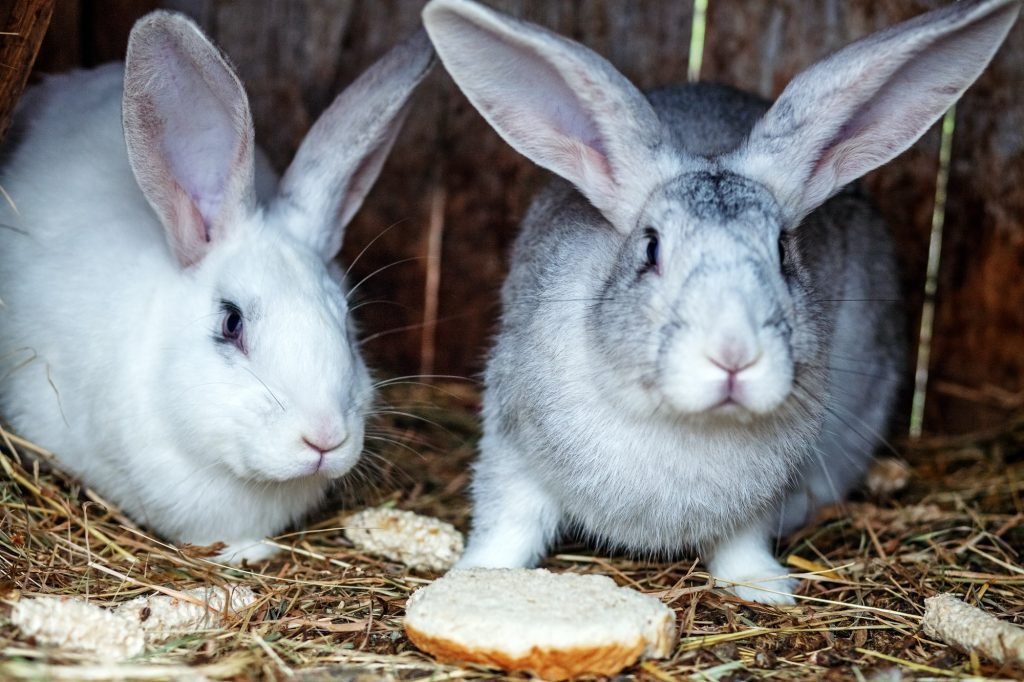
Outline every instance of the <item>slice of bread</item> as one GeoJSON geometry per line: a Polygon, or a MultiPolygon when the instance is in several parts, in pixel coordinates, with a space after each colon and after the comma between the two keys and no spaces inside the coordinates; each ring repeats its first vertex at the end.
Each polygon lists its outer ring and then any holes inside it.
{"type": "Polygon", "coordinates": [[[413,644],[444,662],[474,662],[510,670],[524,670],[546,679],[564,679],[584,674],[613,675],[642,657],[663,658],[670,655],[676,642],[675,613],[655,598],[615,584],[609,577],[593,575],[558,574],[542,569],[457,569],[411,595],[406,608],[405,630],[413,644]]]}

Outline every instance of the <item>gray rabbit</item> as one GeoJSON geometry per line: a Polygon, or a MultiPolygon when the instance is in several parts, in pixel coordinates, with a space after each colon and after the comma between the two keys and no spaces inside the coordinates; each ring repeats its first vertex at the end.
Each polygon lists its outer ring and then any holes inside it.
{"type": "Polygon", "coordinates": [[[816,507],[839,500],[858,482],[886,428],[904,367],[904,326],[891,240],[880,217],[850,183],[899,154],[924,133],[982,72],[1018,15],[1020,0],[962,1],[862,39],[797,75],[773,105],[729,88],[705,84],[656,90],[646,97],[606,61],[578,43],[466,0],[432,0],[423,11],[426,28],[443,63],[469,100],[512,147],[559,176],[536,199],[524,220],[503,292],[503,318],[486,373],[484,431],[473,483],[474,527],[461,566],[517,567],[537,563],[561,529],[580,531],[603,543],[651,557],[696,547],[713,573],[744,599],[792,604],[795,582],[772,556],[770,538],[803,525],[816,507]]]}

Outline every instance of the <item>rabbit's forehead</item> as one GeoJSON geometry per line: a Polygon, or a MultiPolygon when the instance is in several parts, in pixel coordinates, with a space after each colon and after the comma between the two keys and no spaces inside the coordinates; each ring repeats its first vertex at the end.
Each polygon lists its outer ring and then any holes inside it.
{"type": "Polygon", "coordinates": [[[642,222],[665,232],[700,233],[714,228],[747,229],[771,239],[777,234],[783,219],[781,208],[767,188],[747,178],[725,170],[703,170],[678,175],[654,192],[648,202],[642,222]]]}
{"type": "Polygon", "coordinates": [[[258,315],[271,319],[295,318],[312,320],[319,325],[329,319],[343,327],[345,312],[345,297],[343,291],[319,256],[310,249],[283,236],[264,232],[251,234],[233,249],[227,251],[217,268],[217,286],[222,296],[238,298],[236,303],[244,308],[251,302],[258,302],[258,315]]]}

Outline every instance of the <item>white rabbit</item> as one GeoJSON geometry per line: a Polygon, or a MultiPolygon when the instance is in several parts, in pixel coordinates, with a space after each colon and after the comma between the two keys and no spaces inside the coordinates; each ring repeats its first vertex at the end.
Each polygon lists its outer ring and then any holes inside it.
{"type": "Polygon", "coordinates": [[[161,10],[143,17],[132,29],[126,62],[50,78],[30,95],[21,111],[20,136],[0,179],[13,204],[0,206],[0,411],[17,431],[55,453],[61,464],[131,516],[172,541],[194,543],[225,542],[224,560],[258,560],[274,552],[260,540],[298,521],[323,500],[332,480],[344,475],[359,459],[372,389],[350,318],[342,272],[333,261],[342,243],[343,230],[375,180],[406,115],[410,95],[432,65],[433,52],[423,31],[397,46],[339,96],[311,129],[276,192],[265,205],[257,204],[254,188],[255,151],[252,119],[243,86],[220,53],[188,18],[161,10]]]}
{"type": "Polygon", "coordinates": [[[559,176],[536,199],[523,222],[503,292],[503,318],[486,373],[483,437],[473,483],[474,519],[470,542],[458,567],[532,565],[542,557],[560,530],[579,531],[599,541],[650,556],[697,548],[714,574],[745,599],[792,604],[795,583],[773,557],[769,538],[804,523],[816,506],[840,499],[858,480],[885,429],[903,368],[904,326],[890,236],[869,203],[847,184],[908,148],[982,72],[1019,12],[1018,0],[963,1],[863,39],[796,76],[773,106],[727,87],[702,84],[658,90],[645,97],[604,59],[573,41],[465,0],[432,0],[424,10],[425,26],[445,67],[473,105],[512,147],[559,176]]]}

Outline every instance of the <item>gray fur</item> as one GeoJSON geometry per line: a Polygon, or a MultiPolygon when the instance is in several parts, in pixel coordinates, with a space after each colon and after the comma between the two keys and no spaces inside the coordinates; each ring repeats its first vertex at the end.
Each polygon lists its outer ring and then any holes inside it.
{"type": "Polygon", "coordinates": [[[803,525],[820,505],[841,500],[859,480],[886,430],[904,368],[905,329],[892,241],[879,215],[851,181],[891,158],[914,141],[982,70],[1018,13],[1017,0],[981,0],[934,12],[855,44],[798,76],[774,105],[725,86],[703,84],[654,90],[646,97],[610,73],[612,66],[584,47],[466,0],[431,0],[424,12],[425,26],[443,63],[474,105],[512,146],[558,175],[537,197],[523,221],[502,295],[503,317],[486,372],[483,436],[473,484],[474,528],[461,566],[527,566],[539,560],[561,530],[579,530],[600,543],[660,557],[694,548],[740,597],[791,604],[794,583],[772,556],[767,538],[803,525]],[[498,62],[480,57],[498,45],[498,62]]]}
{"type": "MultiPolygon", "coordinates": [[[[843,193],[806,218],[795,238],[797,271],[788,279],[794,301],[785,325],[794,331],[793,352],[807,366],[802,376],[810,398],[790,397],[789,411],[749,425],[763,432],[749,458],[739,461],[740,471],[707,471],[711,495],[696,501],[666,489],[667,498],[651,505],[650,477],[629,475],[635,460],[624,461],[621,473],[598,470],[594,481],[573,465],[581,450],[602,453],[602,428],[570,428],[565,418],[615,408],[616,383],[638,385],[657,376],[657,357],[646,357],[638,369],[636,352],[663,333],[661,326],[685,322],[686,295],[691,291],[708,292],[710,282],[732,267],[763,266],[763,255],[705,254],[689,268],[672,309],[683,317],[646,324],[640,314],[653,294],[638,279],[634,264],[640,232],[620,235],[571,185],[555,177],[535,201],[525,219],[511,255],[512,266],[502,292],[504,315],[486,373],[485,430],[505,440],[531,443],[516,450],[529,459],[531,471],[567,490],[569,518],[603,540],[635,549],[674,552],[685,546],[706,546],[732,531],[752,507],[768,512],[790,485],[813,477],[816,493],[834,500],[857,476],[832,494],[813,449],[823,449],[826,461],[854,457],[859,474],[883,432],[904,365],[905,329],[891,239],[879,215],[858,191],[843,193]],[[583,391],[565,374],[564,356],[583,346],[596,357],[586,367],[593,392],[583,391]],[[628,479],[631,489],[610,506],[600,478],[628,479]],[[660,525],[654,517],[670,506],[683,506],[655,544],[646,530],[660,525]],[[832,366],[842,371],[842,389],[828,399],[832,366]],[[787,430],[796,428],[805,438],[789,439],[787,430]],[[737,496],[736,478],[750,485],[737,496]],[[821,431],[821,438],[813,443],[805,435],[821,431]],[[868,395],[872,414],[861,414],[868,395]]],[[[679,230],[678,242],[700,244],[701,232],[718,229],[742,248],[744,241],[759,245],[765,225],[779,220],[777,207],[763,188],[733,175],[686,174],[662,191],[668,204],[687,217],[692,227],[679,230]],[[719,225],[708,224],[716,214],[729,221],[719,225]]],[[[710,138],[692,131],[719,130],[738,143],[767,105],[730,88],[703,84],[660,91],[650,98],[679,152],[693,152],[687,141],[703,144],[710,138]],[[707,96],[702,107],[679,110],[670,103],[707,96]],[[747,128],[726,127],[729,120],[747,122],[747,128]]],[[[663,406],[652,406],[651,414],[628,414],[627,420],[650,419],[650,428],[676,428],[677,414],[663,406]]],[[[686,452],[686,429],[679,429],[678,452],[686,452]]],[[[483,447],[478,472],[486,468],[490,450],[483,447]]],[[[728,428],[717,447],[728,448],[728,428]]],[[[786,531],[803,522],[802,518],[786,524],[786,531]]],[[[664,475],[656,466],[650,476],[664,475]]],[[[617,459],[609,452],[603,462],[617,459]]]]}

